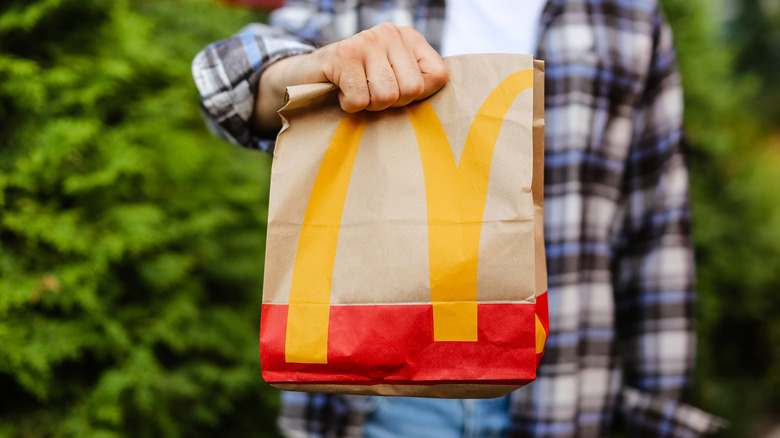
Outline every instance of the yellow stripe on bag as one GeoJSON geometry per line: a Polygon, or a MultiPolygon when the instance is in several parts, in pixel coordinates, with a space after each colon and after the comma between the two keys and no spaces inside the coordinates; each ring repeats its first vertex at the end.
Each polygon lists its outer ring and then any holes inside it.
{"type": "Polygon", "coordinates": [[[544,351],[545,341],[546,343],[547,334],[541,321],[538,315],[535,315],[535,328],[536,348],[535,350],[536,354],[542,353],[544,351]]]}
{"type": "Polygon", "coordinates": [[[435,112],[427,100],[406,108],[416,134],[421,155],[425,183],[428,220],[430,284],[433,313],[434,341],[477,341],[477,277],[479,244],[492,159],[501,126],[508,110],[520,92],[533,87],[533,69],[518,71],[504,79],[490,94],[480,108],[469,130],[460,162],[456,164],[450,144],[435,112]]]}
{"type": "Polygon", "coordinates": [[[288,363],[327,363],[327,348],[331,287],[339,231],[348,187],[356,155],[366,124],[365,119],[358,114],[348,114],[341,120],[331,140],[319,169],[305,213],[294,266],[289,300],[285,348],[285,358],[288,363]]]}

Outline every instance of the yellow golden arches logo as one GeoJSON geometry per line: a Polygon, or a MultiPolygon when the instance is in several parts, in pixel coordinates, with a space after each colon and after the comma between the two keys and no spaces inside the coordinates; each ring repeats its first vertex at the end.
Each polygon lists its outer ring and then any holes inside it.
{"type": "Polygon", "coordinates": [[[543,353],[547,335],[547,334],[542,323],[537,313],[535,316],[535,350],[536,354],[543,353]]]}
{"type": "MultiPolygon", "coordinates": [[[[477,341],[477,275],[479,243],[493,153],[504,117],[517,96],[523,91],[533,87],[533,69],[516,72],[504,79],[489,95],[480,108],[469,130],[460,161],[456,163],[450,145],[439,120],[429,102],[424,101],[407,107],[407,112],[415,131],[421,156],[425,183],[428,220],[430,283],[433,312],[434,341],[477,341]]],[[[345,115],[332,137],[318,172],[305,213],[294,266],[289,300],[285,347],[285,358],[288,363],[327,363],[327,349],[331,285],[339,231],[348,186],[357,151],[366,125],[365,119],[358,113],[345,115]]]]}

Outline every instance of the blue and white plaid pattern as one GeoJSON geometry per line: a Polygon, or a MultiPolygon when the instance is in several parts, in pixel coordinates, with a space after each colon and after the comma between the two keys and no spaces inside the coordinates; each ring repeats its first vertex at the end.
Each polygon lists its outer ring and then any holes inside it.
{"type": "MultiPolygon", "coordinates": [[[[512,436],[555,437],[595,437],[607,435],[617,414],[634,437],[699,437],[719,430],[723,422],[680,402],[694,366],[694,265],[691,246],[687,172],[682,153],[682,96],[671,35],[656,0],[550,0],[543,13],[537,57],[546,62],[545,230],[549,287],[550,332],[537,381],[511,395],[512,436]]],[[[253,132],[248,125],[259,75],[272,61],[313,50],[314,45],[341,39],[386,20],[415,26],[438,50],[444,18],[444,0],[293,0],[272,15],[272,27],[252,24],[235,37],[206,47],[194,60],[193,72],[209,124],[223,137],[244,146],[272,152],[273,136],[253,132]]],[[[280,425],[289,436],[361,436],[366,406],[364,398],[352,396],[284,393],[280,425]]]]}

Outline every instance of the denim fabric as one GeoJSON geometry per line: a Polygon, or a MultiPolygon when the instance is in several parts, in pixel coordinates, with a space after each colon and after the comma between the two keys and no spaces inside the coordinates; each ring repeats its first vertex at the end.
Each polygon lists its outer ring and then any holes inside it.
{"type": "Polygon", "coordinates": [[[369,401],[369,411],[366,418],[365,438],[489,438],[506,436],[509,425],[509,395],[495,399],[463,400],[394,397],[371,397],[369,401]]]}

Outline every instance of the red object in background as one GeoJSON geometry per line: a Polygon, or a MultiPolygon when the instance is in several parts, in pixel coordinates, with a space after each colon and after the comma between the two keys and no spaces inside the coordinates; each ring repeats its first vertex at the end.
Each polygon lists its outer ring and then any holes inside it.
{"type": "Polygon", "coordinates": [[[287,0],[222,0],[225,2],[233,5],[247,7],[254,9],[263,10],[269,10],[277,8],[283,6],[287,0]]]}

